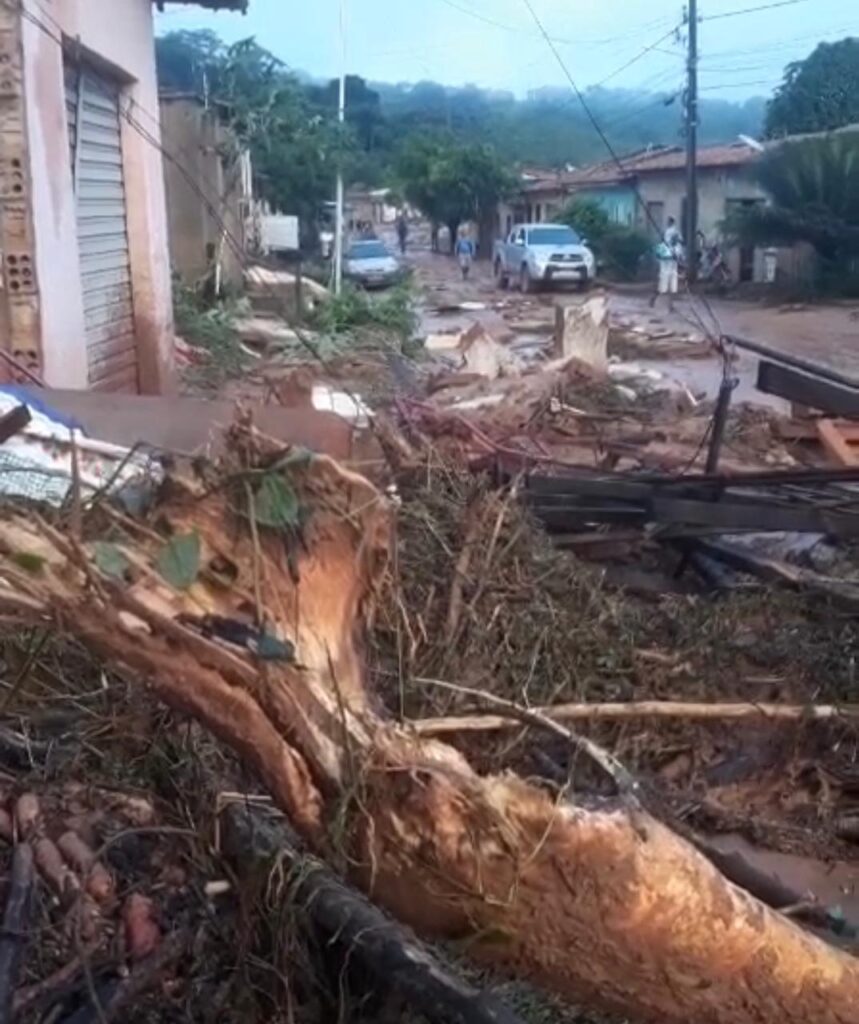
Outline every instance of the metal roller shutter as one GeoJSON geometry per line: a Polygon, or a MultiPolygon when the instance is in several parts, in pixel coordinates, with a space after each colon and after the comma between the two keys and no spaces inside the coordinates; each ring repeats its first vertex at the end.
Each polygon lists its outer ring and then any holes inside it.
{"type": "Polygon", "coordinates": [[[90,386],[98,390],[138,391],[138,359],[133,317],[131,276],[126,216],[126,200],[120,126],[119,87],[85,65],[66,67],[66,96],[76,207],[76,216],[90,386]]]}

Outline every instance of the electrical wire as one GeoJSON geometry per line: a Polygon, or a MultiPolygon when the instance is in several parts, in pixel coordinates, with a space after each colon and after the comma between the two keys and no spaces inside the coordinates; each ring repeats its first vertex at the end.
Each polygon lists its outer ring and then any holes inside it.
{"type": "Polygon", "coordinates": [[[758,79],[760,80],[741,82],[727,82],[719,85],[699,87],[699,92],[707,92],[722,91],[728,89],[744,88],[763,87],[771,87],[773,83],[771,79],[758,79]]]}
{"type": "Polygon", "coordinates": [[[627,112],[603,124],[604,129],[609,130],[615,127],[619,124],[623,123],[640,114],[651,110],[656,107],[667,107],[673,105],[680,96],[683,88],[681,85],[673,92],[627,112]]]}
{"type": "Polygon", "coordinates": [[[776,0],[778,1],[765,4],[702,17],[698,20],[706,22],[736,17],[800,4],[810,2],[810,0],[776,0]]]}
{"type": "MultiPolygon", "coordinates": [[[[619,169],[623,171],[624,166],[599,123],[593,114],[584,96],[557,49],[546,32],[531,0],[522,0],[555,57],[581,104],[589,120],[619,169]]],[[[705,300],[704,304],[716,327],[715,333],[707,326],[695,307],[695,298],[689,288],[687,280],[686,288],[690,303],[690,310],[705,334],[716,345],[721,357],[721,379],[720,388],[725,386],[729,380],[732,367],[723,341],[724,333],[710,304],[705,300]]],[[[687,466],[681,471],[681,475],[686,475],[691,471],[714,432],[717,411],[715,406],[698,448],[687,466]]],[[[659,229],[636,184],[630,183],[638,202],[658,235],[659,229]]],[[[693,253],[697,240],[689,240],[689,246],[693,253]]]]}
{"type": "MultiPolygon", "coordinates": [[[[120,112],[131,128],[156,149],[177,168],[193,192],[202,202],[222,233],[223,237],[243,269],[250,270],[253,266],[247,255],[244,245],[235,237],[224,219],[193,176],[175,156],[134,115],[135,104],[131,103],[124,110],[120,105],[120,112]]],[[[550,40],[546,37],[594,127],[619,167],[623,169],[622,163],[596,120],[568,70],[550,40]]],[[[324,369],[328,363],[316,344],[303,331],[296,329],[295,333],[299,341],[324,369]]],[[[730,363],[723,341],[723,334],[711,306],[704,300],[705,305],[717,326],[723,363],[722,372],[723,383],[728,379],[730,363]]],[[[681,475],[688,473],[697,461],[715,426],[715,409],[698,448],[689,465],[681,475]]],[[[62,48],[64,39],[53,34],[48,26],[22,7],[23,13],[62,48]]],[[[262,281],[262,288],[280,303],[280,299],[275,290],[268,282],[262,281]]],[[[543,32],[542,24],[533,9],[529,0],[523,0],[543,32]]],[[[637,197],[651,220],[653,219],[639,192],[635,189],[637,197]]],[[[692,310],[707,335],[710,334],[693,305],[692,310]]],[[[350,398],[357,403],[358,399],[350,393],[350,398]]]]}
{"type": "MultiPolygon", "coordinates": [[[[663,18],[616,36],[592,38],[582,37],[571,39],[553,36],[553,41],[561,45],[573,47],[596,46],[603,46],[625,41],[636,36],[643,30],[649,27],[654,27],[667,19],[663,18]]],[[[465,6],[454,0],[438,0],[443,4],[465,15],[497,29],[520,36],[524,34],[537,37],[535,33],[530,33],[521,27],[500,21],[488,15],[465,6]]]]}
{"type": "MultiPolygon", "coordinates": [[[[120,115],[141,138],[160,152],[163,157],[175,166],[195,195],[199,198],[221,232],[225,241],[243,270],[252,272],[255,265],[250,261],[244,245],[236,237],[217,208],[182,162],[164,146],[163,142],[138,121],[132,112],[136,105],[131,102],[126,108],[120,107],[120,115]]],[[[328,363],[317,345],[300,329],[292,327],[300,343],[323,368],[328,369],[328,363]]],[[[62,36],[55,35],[47,25],[22,7],[18,8],[24,16],[33,23],[63,50],[64,44],[62,36]]],[[[282,300],[275,289],[266,281],[258,277],[257,281],[280,310],[283,305],[282,300]]],[[[350,398],[359,405],[357,397],[347,391],[350,398]]],[[[282,312],[281,319],[287,320],[282,312]]],[[[8,6],[8,0],[1,1],[8,6]]]]}
{"type": "MultiPolygon", "coordinates": [[[[641,60],[649,53],[656,49],[661,43],[674,36],[681,26],[677,25],[672,28],[669,32],[662,36],[652,44],[643,48],[638,54],[605,77],[591,86],[591,88],[598,88],[641,60]]],[[[673,56],[681,56],[676,54],[670,54],[673,56]]]]}

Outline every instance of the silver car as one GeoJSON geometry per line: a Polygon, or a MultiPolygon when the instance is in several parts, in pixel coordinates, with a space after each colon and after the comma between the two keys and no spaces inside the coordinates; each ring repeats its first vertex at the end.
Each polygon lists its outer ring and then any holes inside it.
{"type": "Polygon", "coordinates": [[[585,241],[570,227],[563,224],[539,223],[515,225],[507,238],[496,242],[494,254],[494,267],[496,282],[505,289],[510,281],[517,282],[523,292],[531,292],[541,285],[574,281],[584,290],[596,273],[596,261],[585,241]]]}
{"type": "Polygon", "coordinates": [[[386,287],[395,283],[401,278],[401,265],[382,242],[377,239],[356,241],[351,243],[344,256],[344,277],[366,288],[386,287]]]}

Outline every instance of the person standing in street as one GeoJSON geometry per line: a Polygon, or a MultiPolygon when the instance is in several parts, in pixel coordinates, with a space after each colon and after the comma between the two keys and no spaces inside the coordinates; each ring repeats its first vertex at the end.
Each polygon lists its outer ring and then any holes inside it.
{"type": "Polygon", "coordinates": [[[406,255],[409,230],[407,221],[404,214],[400,214],[398,219],[396,228],[401,254],[406,255]]]}
{"type": "Polygon", "coordinates": [[[658,279],[656,289],[651,298],[650,305],[654,306],[659,295],[666,295],[669,312],[673,312],[674,304],[674,298],[677,294],[679,289],[679,268],[683,253],[682,237],[673,217],[669,217],[663,238],[656,250],[658,265],[658,279]]]}
{"type": "Polygon", "coordinates": [[[475,247],[471,239],[464,234],[461,234],[456,243],[455,252],[461,272],[463,280],[467,280],[475,254],[475,247]]]}

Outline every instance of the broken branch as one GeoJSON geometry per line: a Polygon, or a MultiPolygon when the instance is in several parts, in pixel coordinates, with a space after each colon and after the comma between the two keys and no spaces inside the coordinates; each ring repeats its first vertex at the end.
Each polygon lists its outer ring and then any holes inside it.
{"type": "Polygon", "coordinates": [[[588,738],[580,736],[563,727],[555,717],[550,717],[539,710],[527,708],[499,696],[477,689],[432,679],[420,679],[415,681],[466,695],[501,709],[508,722],[530,725],[546,730],[563,739],[574,749],[588,756],[614,781],[619,793],[632,798],[640,785],[616,757],[588,738]]]}
{"type": "MultiPolygon", "coordinates": [[[[625,720],[639,718],[665,718],[707,721],[770,719],[777,721],[826,721],[835,719],[852,720],[859,719],[859,705],[792,705],[772,703],[702,703],[671,701],[635,701],[624,703],[573,703],[529,709],[530,714],[540,716],[542,726],[548,720],[554,722],[600,720],[625,720]]],[[[512,719],[510,715],[485,715],[446,716],[414,720],[408,724],[420,735],[431,736],[468,732],[489,732],[513,729],[522,718],[512,719]]]]}

